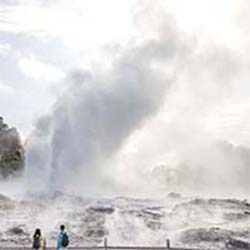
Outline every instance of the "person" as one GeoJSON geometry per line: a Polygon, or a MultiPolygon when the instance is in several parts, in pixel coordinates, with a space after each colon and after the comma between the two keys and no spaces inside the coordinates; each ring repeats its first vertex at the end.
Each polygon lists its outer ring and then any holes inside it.
{"type": "Polygon", "coordinates": [[[57,244],[57,250],[62,250],[67,249],[67,247],[69,244],[69,239],[65,229],[65,226],[63,225],[60,226],[60,231],[58,235],[57,244]]]}
{"type": "Polygon", "coordinates": [[[35,250],[44,250],[45,248],[45,241],[43,237],[42,236],[41,231],[38,227],[35,231],[34,235],[33,236],[33,244],[32,248],[35,250]]]}

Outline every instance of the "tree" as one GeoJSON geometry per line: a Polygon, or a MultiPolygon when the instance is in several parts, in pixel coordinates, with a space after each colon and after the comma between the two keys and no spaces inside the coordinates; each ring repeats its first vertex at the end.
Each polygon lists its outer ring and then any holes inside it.
{"type": "Polygon", "coordinates": [[[18,132],[15,128],[9,128],[9,126],[8,125],[4,123],[4,121],[2,117],[0,117],[0,175],[4,178],[11,176],[16,176],[21,173],[24,167],[24,149],[21,142],[20,136],[18,132]]]}

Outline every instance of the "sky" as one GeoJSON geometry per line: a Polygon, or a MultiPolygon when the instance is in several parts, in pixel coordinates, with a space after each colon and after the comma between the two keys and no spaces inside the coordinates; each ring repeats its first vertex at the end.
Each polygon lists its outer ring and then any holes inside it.
{"type": "MultiPolygon", "coordinates": [[[[226,161],[220,149],[210,150],[214,141],[227,141],[233,145],[250,147],[250,89],[249,82],[250,50],[249,27],[250,5],[248,0],[105,0],[49,0],[1,0],[0,5],[0,113],[11,126],[16,126],[25,142],[35,130],[37,138],[30,145],[28,161],[31,165],[38,162],[42,165],[50,164],[50,174],[61,168],[62,162],[84,165],[99,171],[100,162],[110,164],[111,158],[117,167],[108,169],[118,173],[122,180],[123,172],[133,168],[130,178],[137,178],[136,171],[142,172],[141,166],[150,167],[177,161],[176,156],[198,166],[206,158],[208,163],[206,167],[213,165],[217,174],[221,175],[225,168],[216,166],[229,165],[230,157],[226,161]]],[[[227,185],[234,179],[234,164],[228,174],[227,185]]],[[[92,173],[85,169],[84,174],[91,177],[92,173]]],[[[196,170],[190,173],[195,176],[196,170]]]]}
{"type": "MultiPolygon", "coordinates": [[[[137,1],[133,0],[121,1],[109,0],[103,1],[93,0],[75,1],[58,0],[54,1],[2,0],[0,5],[0,100],[1,114],[10,125],[18,128],[25,139],[31,131],[34,123],[42,115],[50,112],[51,108],[61,93],[67,86],[67,75],[71,72],[78,69],[93,70],[107,67],[115,56],[117,48],[121,47],[134,40],[143,40],[152,38],[157,27],[164,19],[168,19],[175,24],[176,28],[186,36],[191,36],[190,41],[205,47],[210,43],[214,46],[220,46],[236,54],[240,59],[243,67],[247,68],[249,61],[247,54],[249,49],[248,21],[249,4],[245,1],[227,1],[223,0],[217,1],[196,0],[184,1],[179,0],[157,1],[137,1]]],[[[233,135],[232,127],[236,127],[238,133],[240,129],[245,128],[249,122],[246,117],[248,110],[250,89],[248,82],[249,76],[244,72],[240,72],[240,80],[233,88],[234,96],[222,110],[218,111],[215,117],[211,117],[207,125],[217,133],[221,133],[217,127],[221,126],[233,135]]]]}
{"type": "Polygon", "coordinates": [[[9,124],[17,127],[25,137],[31,131],[34,121],[44,114],[48,112],[66,83],[64,81],[66,75],[73,70],[80,68],[85,68],[89,69],[97,60],[98,57],[109,57],[102,51],[102,47],[107,46],[109,47],[116,43],[124,43],[130,39],[134,32],[132,21],[132,1],[126,1],[121,2],[113,1],[73,1],[0,1],[0,53],[1,61],[0,98],[1,114],[9,124]]]}

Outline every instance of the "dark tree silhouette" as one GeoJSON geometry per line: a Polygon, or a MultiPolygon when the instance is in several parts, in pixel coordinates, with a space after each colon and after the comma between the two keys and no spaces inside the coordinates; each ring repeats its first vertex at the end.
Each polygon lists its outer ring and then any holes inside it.
{"type": "Polygon", "coordinates": [[[14,128],[9,128],[9,126],[8,125],[4,123],[4,121],[2,117],[0,117],[0,176],[4,178],[11,176],[16,176],[20,174],[24,167],[24,151],[18,131],[14,128]]]}

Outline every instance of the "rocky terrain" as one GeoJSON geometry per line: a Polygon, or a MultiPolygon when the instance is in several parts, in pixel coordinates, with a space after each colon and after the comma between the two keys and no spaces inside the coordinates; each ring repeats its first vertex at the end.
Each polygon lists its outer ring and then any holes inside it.
{"type": "Polygon", "coordinates": [[[33,232],[38,226],[44,233],[48,245],[52,246],[55,244],[58,228],[61,223],[65,224],[70,235],[71,245],[77,246],[82,245],[103,245],[103,240],[106,236],[110,245],[131,245],[164,246],[166,238],[170,238],[172,246],[198,247],[209,249],[221,249],[230,248],[249,249],[250,235],[250,205],[247,200],[225,199],[205,199],[188,197],[172,194],[162,199],[141,199],[121,197],[104,199],[85,198],[57,193],[52,196],[26,194],[22,197],[10,198],[3,195],[0,196],[0,218],[1,222],[0,235],[1,246],[14,246],[18,245],[29,246],[33,232]]]}

